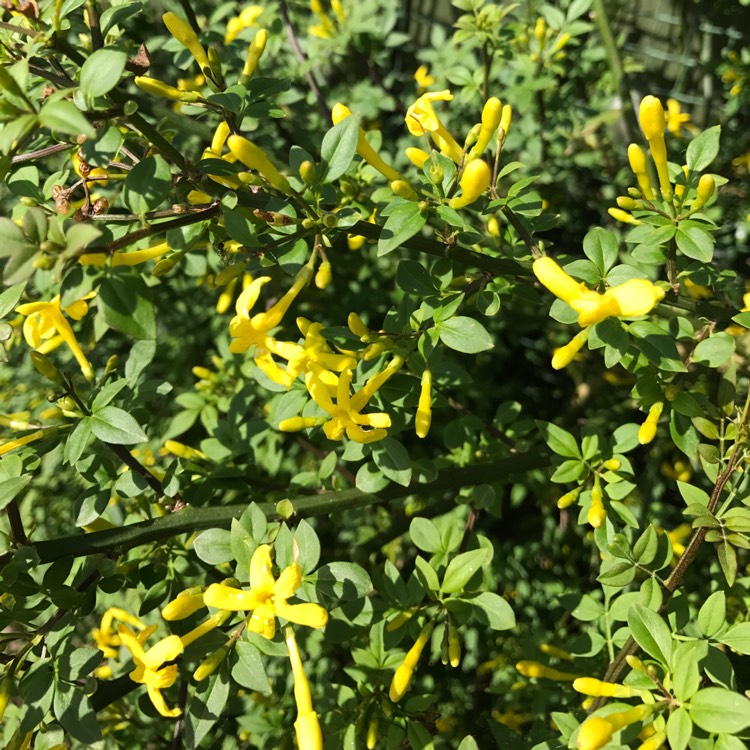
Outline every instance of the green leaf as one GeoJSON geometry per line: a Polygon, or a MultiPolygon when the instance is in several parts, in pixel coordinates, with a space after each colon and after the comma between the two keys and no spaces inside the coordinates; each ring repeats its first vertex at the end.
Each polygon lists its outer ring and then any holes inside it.
{"type": "Polygon", "coordinates": [[[124,71],[128,56],[123,52],[110,48],[103,48],[97,50],[90,55],[82,65],[80,75],[80,88],[85,97],[90,100],[105,94],[117,86],[124,71]]]}
{"type": "Polygon", "coordinates": [[[493,348],[494,344],[490,335],[481,323],[472,318],[461,316],[457,316],[438,324],[437,328],[440,340],[450,348],[463,353],[473,354],[493,348]]]}
{"type": "Polygon", "coordinates": [[[409,535],[413,544],[420,549],[431,554],[434,554],[442,549],[442,544],[439,532],[433,522],[428,519],[419,517],[414,517],[411,522],[409,529],[409,535]]]}
{"type": "Polygon", "coordinates": [[[316,568],[320,559],[321,548],[319,539],[316,533],[308,521],[301,519],[294,532],[294,543],[298,553],[296,559],[302,570],[303,574],[307,574],[316,568]]]}
{"type": "Polygon", "coordinates": [[[475,611],[475,616],[478,616],[481,621],[486,620],[489,627],[494,630],[508,630],[516,626],[516,621],[515,615],[509,603],[501,596],[493,592],[485,591],[474,597],[469,600],[472,605],[481,611],[481,616],[475,611]]]}
{"type": "Polygon", "coordinates": [[[0,317],[4,317],[10,313],[17,304],[25,288],[24,282],[10,287],[1,294],[0,295],[0,317]]]}
{"type": "Polygon", "coordinates": [[[641,565],[647,566],[655,559],[658,549],[658,537],[655,528],[650,524],[633,546],[633,560],[641,565]]]}
{"type": "Polygon", "coordinates": [[[698,227],[691,227],[687,228],[678,228],[675,237],[677,246],[683,255],[695,260],[706,263],[710,263],[713,257],[714,245],[714,240],[712,236],[708,231],[698,227]]]}
{"type": "Polygon", "coordinates": [[[718,367],[728,361],[735,351],[735,338],[725,332],[721,332],[699,342],[693,352],[693,361],[701,363],[713,368],[718,367]]]}
{"type": "Polygon", "coordinates": [[[597,576],[597,580],[604,585],[617,588],[621,588],[630,584],[635,577],[636,569],[635,565],[629,562],[619,562],[602,566],[602,572],[597,576]]]}
{"type": "Polygon", "coordinates": [[[56,657],[56,669],[58,677],[64,680],[71,682],[75,681],[92,673],[102,660],[102,653],[99,649],[87,647],[83,648],[78,648],[68,647],[56,657]]]}
{"type": "Polygon", "coordinates": [[[667,722],[667,736],[671,750],[685,750],[692,735],[693,726],[691,719],[685,708],[681,706],[671,713],[667,722]]]}
{"type": "Polygon", "coordinates": [[[583,250],[586,255],[597,267],[603,276],[616,263],[619,254],[617,238],[611,232],[596,226],[585,235],[583,242],[583,250]]]}
{"type": "Polygon", "coordinates": [[[225,663],[221,668],[205,681],[199,684],[188,705],[185,717],[185,743],[188,750],[196,750],[202,741],[220,718],[229,699],[230,689],[230,684],[225,663]]]}
{"type": "Polygon", "coordinates": [[[422,264],[417,261],[410,259],[404,259],[399,262],[396,274],[396,283],[403,291],[414,296],[421,297],[432,295],[436,292],[436,288],[428,271],[422,264]]]}
{"type": "Polygon", "coordinates": [[[378,243],[377,255],[382,256],[390,253],[416,234],[420,232],[426,221],[426,217],[420,212],[419,203],[415,201],[406,201],[397,205],[387,219],[380,236],[378,243]]]}
{"type": "Polygon", "coordinates": [[[707,654],[708,644],[704,641],[690,641],[681,643],[675,647],[673,662],[674,666],[672,678],[672,689],[676,698],[683,703],[687,702],[699,689],[701,681],[699,663],[707,654]]]}
{"type": "Polygon", "coordinates": [[[735,548],[726,542],[722,542],[717,545],[717,556],[721,567],[728,585],[733,586],[736,579],[738,566],[735,548]]]}
{"type": "Polygon", "coordinates": [[[689,708],[690,716],[696,725],[708,732],[719,732],[735,734],[750,726],[750,701],[736,692],[718,687],[711,687],[701,690],[691,698],[689,708]]]}
{"type": "Polygon", "coordinates": [[[409,485],[412,475],[412,469],[409,455],[402,443],[394,438],[387,437],[373,444],[372,457],[375,464],[387,478],[405,487],[409,485]]]}
{"type": "Polygon", "coordinates": [[[76,463],[80,458],[89,442],[92,434],[91,417],[84,417],[78,423],[66,441],[64,451],[64,460],[72,465],[76,463]]]}
{"type": "Polygon", "coordinates": [[[488,549],[482,548],[462,553],[453,558],[448,565],[444,575],[441,588],[444,593],[453,594],[463,590],[466,585],[476,572],[489,562],[491,554],[488,549]]]}
{"type": "Polygon", "coordinates": [[[105,442],[120,445],[130,445],[147,441],[147,436],[138,423],[129,413],[118,407],[106,406],[91,415],[90,420],[91,430],[96,437],[105,442]]]}
{"type": "Polygon", "coordinates": [[[628,614],[628,623],[635,640],[644,650],[663,665],[668,667],[671,661],[672,641],[670,630],[662,618],[656,613],[640,605],[633,605],[628,614]]]}
{"type": "Polygon", "coordinates": [[[321,158],[325,166],[325,174],[323,182],[329,183],[334,181],[346,172],[351,164],[357,149],[360,131],[359,117],[355,114],[341,121],[326,133],[321,144],[321,158]]]}
{"type": "Polygon", "coordinates": [[[90,704],[88,697],[84,695],[83,691],[60,679],[55,679],[55,691],[53,705],[53,713],[69,736],[89,747],[101,740],[101,731],[95,714],[90,704]]]}
{"type": "Polygon", "coordinates": [[[467,735],[461,742],[456,750],[479,750],[479,747],[474,739],[471,735],[467,735]]]}
{"type": "Polygon", "coordinates": [[[234,558],[231,547],[231,533],[227,529],[208,529],[199,534],[193,543],[193,548],[197,556],[204,562],[210,565],[217,565],[228,562],[233,561],[234,558]]]}
{"type": "MultiPolygon", "coordinates": [[[[750,623],[744,622],[732,626],[722,635],[716,638],[718,641],[726,645],[739,653],[746,655],[750,655],[750,623]]],[[[722,624],[724,619],[722,616],[722,624]]]]}
{"type": "Polygon", "coordinates": [[[22,476],[8,479],[4,481],[0,481],[0,510],[4,509],[26,486],[32,479],[32,474],[28,474],[22,476]]]}
{"type": "Polygon", "coordinates": [[[231,670],[232,679],[243,687],[268,695],[271,691],[270,684],[259,650],[252,644],[245,641],[237,641],[235,648],[237,659],[231,670]]]}
{"type": "Polygon", "coordinates": [[[440,583],[437,573],[424,558],[418,555],[415,560],[415,572],[422,586],[428,591],[437,592],[440,588],[440,583]]]}
{"type": "Polygon", "coordinates": [[[629,333],[636,338],[638,347],[648,359],[660,369],[672,372],[685,372],[687,369],[682,361],[673,338],[657,325],[648,321],[636,321],[628,326],[629,333]]]}
{"type": "Polygon", "coordinates": [[[695,486],[678,480],[677,483],[680,494],[687,505],[698,503],[707,507],[710,499],[707,493],[703,490],[695,486]]]}
{"type": "Polygon", "coordinates": [[[691,141],[687,147],[686,158],[687,165],[691,172],[700,172],[710,165],[717,155],[719,150],[721,127],[717,125],[704,131],[691,141]]]}
{"type": "Polygon", "coordinates": [[[95,131],[86,118],[72,102],[65,100],[49,100],[40,111],[38,117],[41,126],[56,132],[74,136],[83,135],[89,138],[95,138],[95,131]]]}
{"type": "Polygon", "coordinates": [[[345,601],[349,601],[369,595],[372,590],[372,583],[368,574],[361,566],[354,563],[340,562],[335,562],[320,567],[311,579],[315,579],[317,589],[328,596],[345,601]]]}
{"type": "Polygon", "coordinates": [[[724,591],[716,591],[705,600],[698,613],[697,623],[703,635],[707,637],[713,636],[724,626],[726,614],[726,597],[724,591]]]}
{"type": "Polygon", "coordinates": [[[123,185],[123,199],[132,212],[140,215],[157,208],[162,204],[169,194],[172,186],[172,176],[168,164],[164,158],[159,155],[155,155],[144,159],[137,163],[127,175],[123,185]]]}
{"type": "MultiPolygon", "coordinates": [[[[34,244],[29,241],[20,228],[11,220],[5,217],[0,217],[0,257],[14,256],[20,253],[24,253],[30,249],[36,250],[34,244]]],[[[23,290],[23,285],[19,283],[19,285],[23,290]]]]}
{"type": "Polygon", "coordinates": [[[537,420],[536,424],[549,448],[557,455],[568,458],[582,459],[581,451],[575,438],[572,434],[554,424],[537,420]]]}
{"type": "Polygon", "coordinates": [[[151,298],[151,292],[138,273],[130,269],[123,270],[105,278],[100,286],[98,299],[106,322],[110,327],[134,338],[141,339],[154,339],[156,335],[156,317],[151,298]]]}

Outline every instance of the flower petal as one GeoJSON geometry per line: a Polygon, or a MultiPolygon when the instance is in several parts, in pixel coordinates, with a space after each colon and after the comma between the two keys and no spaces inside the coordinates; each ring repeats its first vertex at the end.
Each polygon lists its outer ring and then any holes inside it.
{"type": "Polygon", "coordinates": [[[222,584],[215,583],[210,585],[204,593],[204,602],[207,606],[219,609],[231,611],[248,611],[252,609],[256,602],[255,597],[252,596],[252,592],[245,591],[222,584]]]}
{"type": "Polygon", "coordinates": [[[183,652],[184,648],[181,639],[176,635],[171,635],[159,641],[145,653],[144,663],[146,667],[157,671],[161,665],[174,659],[183,652]]]}
{"type": "Polygon", "coordinates": [[[272,574],[271,547],[268,545],[260,545],[253,554],[250,564],[249,577],[250,585],[252,589],[264,589],[273,590],[275,582],[272,574]]]}
{"type": "Polygon", "coordinates": [[[302,582],[302,570],[298,563],[294,562],[282,571],[274,586],[274,595],[277,601],[280,599],[284,600],[292,596],[300,586],[302,582]]]}
{"type": "Polygon", "coordinates": [[[271,277],[265,276],[253,280],[248,286],[243,289],[236,302],[235,308],[238,316],[247,319],[249,318],[249,312],[254,306],[259,296],[262,286],[271,281],[271,277]]]}
{"type": "Polygon", "coordinates": [[[305,603],[289,605],[285,602],[276,602],[276,615],[293,623],[317,629],[324,627],[328,620],[328,614],[326,610],[318,604],[312,603],[305,603]]]}
{"type": "Polygon", "coordinates": [[[148,684],[147,689],[149,698],[159,714],[167,718],[175,718],[181,715],[181,711],[179,707],[171,709],[167,707],[166,702],[159,689],[155,688],[148,684]]]}

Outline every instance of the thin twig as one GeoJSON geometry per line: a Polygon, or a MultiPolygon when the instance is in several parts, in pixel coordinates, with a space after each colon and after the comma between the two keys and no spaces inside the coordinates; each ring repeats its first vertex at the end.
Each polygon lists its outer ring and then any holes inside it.
{"type": "Polygon", "coordinates": [[[14,164],[37,160],[56,153],[73,148],[75,147],[71,144],[67,143],[58,143],[47,147],[39,149],[38,150],[17,155],[12,157],[11,163],[14,164]]]}
{"type": "Polygon", "coordinates": [[[100,23],[99,15],[95,0],[86,0],[86,11],[88,24],[91,34],[92,49],[95,51],[103,47],[104,43],[100,23]]]}
{"type": "Polygon", "coordinates": [[[307,81],[309,87],[315,96],[320,111],[322,115],[326,120],[330,120],[331,112],[311,70],[307,68],[308,62],[306,57],[300,46],[290,19],[286,0],[279,0],[279,9],[293,53],[303,67],[303,73],[307,81]]]}

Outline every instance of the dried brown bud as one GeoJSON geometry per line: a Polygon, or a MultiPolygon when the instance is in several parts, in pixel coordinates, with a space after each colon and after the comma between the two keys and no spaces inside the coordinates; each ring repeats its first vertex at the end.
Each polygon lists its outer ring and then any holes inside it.
{"type": "Polygon", "coordinates": [[[105,198],[99,198],[93,203],[92,210],[93,214],[97,215],[101,214],[105,214],[109,208],[109,201],[105,198]]]}
{"type": "MultiPolygon", "coordinates": [[[[86,135],[80,134],[76,137],[76,141],[78,145],[82,145],[87,139],[86,135]]],[[[79,150],[78,154],[80,160],[83,161],[81,152],[79,150]]]]}
{"type": "Polygon", "coordinates": [[[56,209],[59,214],[68,214],[71,209],[71,203],[65,195],[60,195],[56,200],[56,209]]]}
{"type": "Polygon", "coordinates": [[[73,220],[77,222],[81,222],[85,221],[87,217],[86,216],[81,209],[78,209],[73,215],[73,220]]]}
{"type": "Polygon", "coordinates": [[[51,189],[51,196],[53,199],[57,199],[60,194],[64,192],[64,189],[62,185],[53,185],[51,189]]]}

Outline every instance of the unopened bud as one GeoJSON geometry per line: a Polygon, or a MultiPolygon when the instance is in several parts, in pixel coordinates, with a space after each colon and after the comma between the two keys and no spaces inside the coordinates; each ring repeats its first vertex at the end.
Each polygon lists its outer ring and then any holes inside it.
{"type": "Polygon", "coordinates": [[[62,375],[48,357],[40,352],[36,351],[32,351],[30,355],[32,363],[35,368],[41,375],[54,382],[60,384],[63,382],[62,375]]]}

